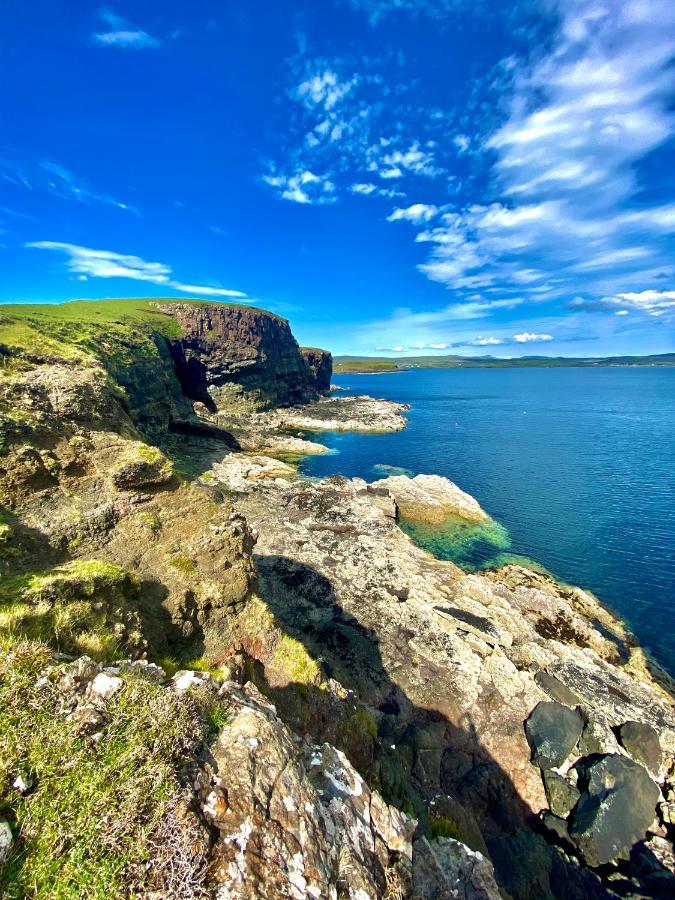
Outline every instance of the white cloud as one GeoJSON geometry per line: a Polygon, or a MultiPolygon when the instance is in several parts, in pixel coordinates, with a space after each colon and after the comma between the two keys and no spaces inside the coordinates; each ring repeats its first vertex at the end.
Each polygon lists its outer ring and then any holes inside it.
{"type": "Polygon", "coordinates": [[[478,336],[474,343],[478,346],[494,346],[503,344],[505,342],[501,339],[496,337],[486,337],[478,336]]]}
{"type": "Polygon", "coordinates": [[[457,148],[460,154],[466,152],[469,148],[471,143],[469,137],[463,134],[459,134],[454,137],[453,142],[457,148]]]}
{"type": "Polygon", "coordinates": [[[401,345],[396,345],[389,347],[379,346],[375,349],[380,352],[388,351],[391,352],[400,353],[405,352],[407,348],[401,345]]]}
{"type": "Polygon", "coordinates": [[[610,0],[571,0],[557,3],[560,24],[547,49],[530,67],[513,60],[508,64],[513,86],[510,108],[505,123],[487,139],[485,148],[494,154],[493,202],[463,206],[443,217],[436,228],[423,230],[415,240],[432,244],[430,256],[420,268],[425,275],[461,293],[476,288],[507,293],[514,288],[533,300],[567,297],[581,292],[597,298],[650,289],[655,281],[675,275],[669,236],[675,226],[674,204],[652,205],[640,195],[639,165],[646,156],[659,150],[675,130],[675,118],[668,99],[675,88],[675,70],[670,64],[675,52],[675,6],[668,0],[640,0],[618,4],[610,0]]]}
{"type": "Polygon", "coordinates": [[[171,277],[172,269],[168,265],[157,262],[148,262],[137,256],[105,250],[99,250],[67,243],[47,241],[37,241],[24,244],[28,248],[52,251],[65,254],[68,258],[67,269],[78,277],[78,281],[90,278],[124,278],[151,283],[186,293],[208,296],[229,297],[243,300],[247,296],[242,292],[218,287],[190,284],[178,281],[171,277]]]}
{"type": "Polygon", "coordinates": [[[296,90],[296,96],[309,107],[318,106],[327,111],[332,110],[352,89],[358,83],[359,79],[355,77],[343,82],[337,74],[329,69],[315,73],[299,84],[296,90]]]}
{"type": "Polygon", "coordinates": [[[518,343],[548,342],[553,340],[553,336],[549,334],[539,333],[525,332],[513,335],[513,339],[518,343]]]}
{"type": "Polygon", "coordinates": [[[422,149],[418,140],[404,150],[396,149],[381,154],[381,146],[376,145],[370,148],[371,159],[368,169],[375,172],[381,177],[386,179],[403,177],[404,173],[432,177],[442,174],[444,170],[435,165],[433,152],[422,149]]]}
{"type": "Polygon", "coordinates": [[[276,174],[263,176],[262,180],[267,184],[277,189],[283,199],[302,204],[321,204],[334,202],[335,186],[327,175],[317,175],[309,170],[303,170],[290,175],[284,175],[276,174]]]}
{"type": "Polygon", "coordinates": [[[378,190],[375,184],[369,183],[356,183],[351,185],[350,189],[352,193],[364,195],[369,195],[378,190]]]}
{"type": "Polygon", "coordinates": [[[440,343],[436,342],[438,343],[431,343],[428,345],[429,349],[438,350],[443,350],[448,349],[449,345],[446,343],[440,343]]]}
{"type": "Polygon", "coordinates": [[[396,208],[387,218],[387,222],[406,221],[416,224],[427,222],[435,216],[438,211],[437,206],[420,203],[416,203],[406,208],[396,208]]]}
{"type": "Polygon", "coordinates": [[[143,30],[131,25],[128,21],[106,8],[101,8],[97,14],[99,19],[109,26],[109,31],[97,32],[92,35],[92,42],[104,46],[116,47],[124,49],[139,49],[156,48],[160,46],[161,41],[143,30]]]}
{"type": "MultiPolygon", "coordinates": [[[[646,313],[652,316],[659,317],[675,310],[675,290],[668,290],[660,291],[651,289],[638,292],[619,293],[615,298],[611,298],[611,301],[646,313]]],[[[629,310],[622,310],[624,314],[629,310]]]]}

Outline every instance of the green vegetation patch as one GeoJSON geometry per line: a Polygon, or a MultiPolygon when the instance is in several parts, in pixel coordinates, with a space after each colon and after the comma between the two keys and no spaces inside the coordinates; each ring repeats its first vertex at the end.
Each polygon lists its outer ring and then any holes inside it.
{"type": "Polygon", "coordinates": [[[124,689],[106,703],[104,718],[96,739],[86,733],[62,710],[58,668],[47,668],[50,656],[44,644],[0,641],[0,815],[8,820],[16,838],[7,863],[0,870],[0,895],[8,900],[83,900],[108,900],[153,895],[169,898],[203,896],[204,863],[201,832],[185,801],[186,793],[178,774],[184,763],[227,723],[218,699],[202,690],[178,695],[138,675],[125,676],[124,689]],[[18,775],[31,786],[23,795],[12,786],[18,775]]]}
{"type": "Polygon", "coordinates": [[[170,558],[169,562],[171,566],[187,575],[193,575],[197,570],[197,565],[194,560],[184,555],[176,555],[170,558]]]}
{"type": "Polygon", "coordinates": [[[303,644],[289,635],[282,635],[276,646],[270,664],[276,669],[284,674],[290,682],[306,685],[317,685],[321,682],[322,674],[318,662],[312,658],[303,644]]]}
{"type": "Polygon", "coordinates": [[[75,655],[86,654],[97,660],[110,661],[124,654],[135,654],[145,647],[140,616],[136,608],[139,585],[132,575],[118,566],[97,560],[77,560],[40,575],[18,576],[4,580],[0,589],[0,635],[43,641],[59,651],[75,655]]]}

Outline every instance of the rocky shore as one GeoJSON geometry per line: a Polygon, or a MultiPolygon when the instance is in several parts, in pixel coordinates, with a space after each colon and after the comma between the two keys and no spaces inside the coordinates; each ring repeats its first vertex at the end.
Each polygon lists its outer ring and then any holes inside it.
{"type": "Polygon", "coordinates": [[[114,857],[107,893],[109,897],[315,898],[637,898],[673,896],[675,712],[671,682],[644,654],[624,627],[593,595],[517,565],[472,575],[423,551],[398,527],[399,516],[433,525],[449,520],[484,521],[487,514],[461,488],[435,475],[393,475],[370,484],[360,479],[299,477],[296,463],[303,454],[327,450],[306,435],[331,430],[399,431],[408,407],[365,397],[322,398],[331,381],[327,353],[299,349],[284,321],[256,310],[160,302],[161,322],[106,336],[109,346],[101,358],[70,354],[69,345],[28,351],[0,329],[0,426],[0,637],[4,655],[0,720],[0,892],[48,878],[73,878],[73,860],[99,860],[86,877],[94,879],[114,857]],[[88,785],[122,746],[136,767],[105,770],[120,794],[66,791],[62,773],[76,766],[77,782],[88,785]],[[121,848],[137,847],[140,855],[120,856],[121,848]]]}

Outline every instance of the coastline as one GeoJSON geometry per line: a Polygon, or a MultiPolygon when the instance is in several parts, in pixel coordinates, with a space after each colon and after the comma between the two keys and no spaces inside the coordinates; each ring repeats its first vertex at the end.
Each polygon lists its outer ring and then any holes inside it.
{"type": "MultiPolygon", "coordinates": [[[[97,358],[26,357],[20,349],[0,380],[7,440],[0,476],[4,589],[2,610],[10,670],[28,646],[36,661],[16,708],[16,722],[28,723],[25,710],[42,709],[40,743],[58,728],[67,761],[81,716],[86,747],[109,740],[109,718],[128,689],[139,691],[131,720],[143,721],[181,696],[210,698],[204,712],[192,708],[195,743],[174,774],[204,836],[203,857],[218,884],[269,886],[276,875],[288,895],[299,874],[316,896],[345,877],[336,850],[320,843],[327,828],[345,848],[364,898],[384,897],[393,872],[402,896],[412,896],[411,881],[433,878],[437,893],[458,884],[496,900],[500,890],[517,900],[566,896],[606,897],[617,874],[647,884],[649,877],[624,860],[634,847],[668,861],[664,848],[674,816],[675,707],[630,633],[592,594],[517,564],[472,574],[425,551],[400,528],[403,514],[435,528],[456,514],[471,527],[493,522],[471,496],[439,475],[409,477],[400,469],[385,467],[376,483],[337,475],[319,479],[300,475],[298,460],[329,448],[305,437],[333,431],[401,432],[410,406],[362,396],[327,398],[330,358],[323,352],[314,370],[303,360],[285,323],[254,313],[176,306],[183,325],[171,355],[149,355],[141,333],[132,372],[125,363],[111,375],[97,358]],[[232,316],[242,327],[237,339],[199,341],[206,320],[228,329],[232,316]],[[577,815],[584,805],[604,808],[597,789],[609,777],[618,785],[606,815],[577,815]],[[195,352],[205,367],[173,365],[195,352]],[[300,848],[289,870],[284,848],[300,848]],[[234,358],[241,364],[240,382],[231,380],[234,358]],[[252,348],[260,352],[260,368],[251,368],[252,348]]],[[[40,773],[34,790],[10,795],[8,816],[35,796],[48,799],[59,785],[40,773]]],[[[23,762],[24,744],[18,737],[10,780],[40,764],[23,762]]],[[[120,336],[127,354],[132,330],[120,336]]],[[[182,823],[173,832],[189,837],[182,823]]]]}

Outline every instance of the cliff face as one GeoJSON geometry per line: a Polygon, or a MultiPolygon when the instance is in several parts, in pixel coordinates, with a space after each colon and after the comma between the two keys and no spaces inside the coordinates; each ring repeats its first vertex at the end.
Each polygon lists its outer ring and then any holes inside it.
{"type": "Polygon", "coordinates": [[[333,366],[332,353],[318,348],[301,348],[301,352],[309,367],[313,377],[316,390],[320,393],[325,395],[329,393],[333,366]]]}
{"type": "Polygon", "coordinates": [[[212,412],[251,408],[264,409],[306,402],[317,398],[318,394],[328,389],[332,370],[331,355],[323,351],[313,351],[310,360],[301,352],[286,320],[256,309],[212,304],[207,305],[172,304],[159,307],[179,323],[182,335],[169,340],[178,378],[184,393],[193,400],[202,401],[212,412]]]}

